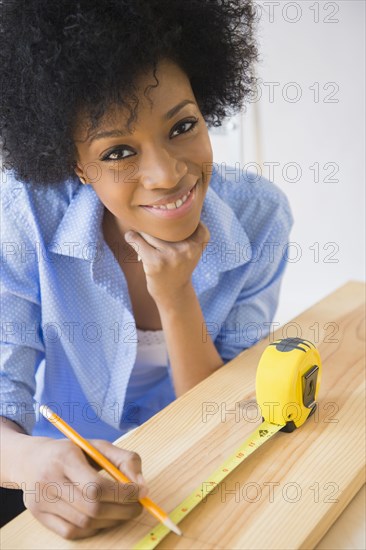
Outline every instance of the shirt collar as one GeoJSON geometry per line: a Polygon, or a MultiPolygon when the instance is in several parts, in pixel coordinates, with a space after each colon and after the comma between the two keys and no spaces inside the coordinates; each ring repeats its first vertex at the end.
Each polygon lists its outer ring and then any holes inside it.
{"type": "Polygon", "coordinates": [[[79,184],[60,223],[57,228],[48,247],[48,250],[55,253],[85,259],[90,261],[91,247],[98,247],[102,246],[103,237],[101,228],[104,206],[95,192],[91,185],[85,185],[79,184]]]}
{"type": "Polygon", "coordinates": [[[207,226],[210,232],[210,239],[192,275],[192,281],[198,294],[216,285],[221,274],[236,268],[248,262],[251,257],[251,248],[249,238],[242,224],[231,207],[219,195],[215,189],[219,189],[226,182],[220,183],[218,170],[213,166],[212,177],[206,195],[201,214],[201,219],[207,226]]]}
{"type": "MultiPolygon", "coordinates": [[[[237,217],[234,211],[219,195],[215,190],[226,183],[219,182],[219,173],[213,164],[213,171],[202,209],[201,218],[210,231],[210,239],[192,275],[192,281],[196,291],[200,293],[216,284],[221,273],[234,269],[248,262],[251,256],[250,241],[242,223],[237,217]]],[[[90,254],[94,254],[103,247],[104,238],[101,225],[104,211],[104,206],[95,192],[91,185],[80,185],[77,188],[67,209],[48,247],[49,251],[90,261],[90,254]]]]}

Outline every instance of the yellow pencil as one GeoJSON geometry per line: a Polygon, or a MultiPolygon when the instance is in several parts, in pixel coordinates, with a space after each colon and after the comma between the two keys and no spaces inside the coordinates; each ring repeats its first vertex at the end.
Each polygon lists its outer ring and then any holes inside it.
{"type": "MultiPolygon", "coordinates": [[[[113,478],[122,483],[131,483],[131,480],[126,476],[102,454],[85,439],[72,428],[53,411],[45,405],[40,405],[40,411],[43,416],[52,423],[67,437],[72,441],[94,460],[95,462],[110,474],[113,478]]],[[[139,498],[140,502],[147,510],[167,527],[178,535],[182,535],[181,531],[169,517],[167,513],[163,510],[155,503],[147,497],[139,498]]]]}

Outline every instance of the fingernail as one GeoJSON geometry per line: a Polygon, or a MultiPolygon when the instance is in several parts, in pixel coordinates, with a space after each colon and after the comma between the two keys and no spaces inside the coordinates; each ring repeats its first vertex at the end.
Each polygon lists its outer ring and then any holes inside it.
{"type": "Polygon", "coordinates": [[[127,231],[124,235],[125,240],[128,239],[132,238],[133,236],[133,232],[131,231],[127,231]]]}

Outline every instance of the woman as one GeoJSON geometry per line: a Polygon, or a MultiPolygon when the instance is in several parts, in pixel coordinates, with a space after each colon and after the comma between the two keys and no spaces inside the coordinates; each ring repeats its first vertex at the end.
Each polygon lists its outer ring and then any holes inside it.
{"type": "Polygon", "coordinates": [[[139,455],[114,447],[110,441],[139,425],[266,334],[275,312],[285,263],[283,251],[293,221],[286,197],[272,182],[227,171],[223,177],[214,162],[207,127],[219,125],[232,108],[239,110],[253,89],[252,67],[258,55],[254,40],[255,13],[251,2],[158,0],[10,1],[2,2],[1,72],[3,87],[0,115],[4,170],[2,188],[3,251],[2,336],[2,486],[23,489],[25,504],[42,523],[66,538],[83,538],[141,513],[137,497],[147,493],[139,455]],[[41,403],[47,403],[85,437],[92,438],[92,442],[138,485],[134,498],[126,502],[126,488],[102,478],[79,450],[38,414],[41,403]],[[42,490],[52,480],[56,498],[47,498],[42,490]],[[83,489],[93,484],[94,496],[85,500],[83,489]],[[39,495],[29,492],[38,483],[39,495]]]}

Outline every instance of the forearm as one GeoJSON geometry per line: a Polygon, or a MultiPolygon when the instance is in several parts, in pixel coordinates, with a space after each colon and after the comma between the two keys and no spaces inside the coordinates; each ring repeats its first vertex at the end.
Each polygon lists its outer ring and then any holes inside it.
{"type": "Polygon", "coordinates": [[[176,395],[180,396],[198,383],[206,378],[221,366],[223,362],[212,341],[211,337],[207,332],[204,317],[196,294],[191,283],[179,295],[174,301],[167,304],[157,304],[167,345],[176,395]]]}
{"type": "Polygon", "coordinates": [[[17,488],[14,484],[20,484],[21,480],[20,466],[22,460],[26,460],[26,454],[24,451],[24,446],[30,438],[22,429],[18,424],[4,417],[0,417],[0,456],[1,472],[0,487],[17,488]]]}

